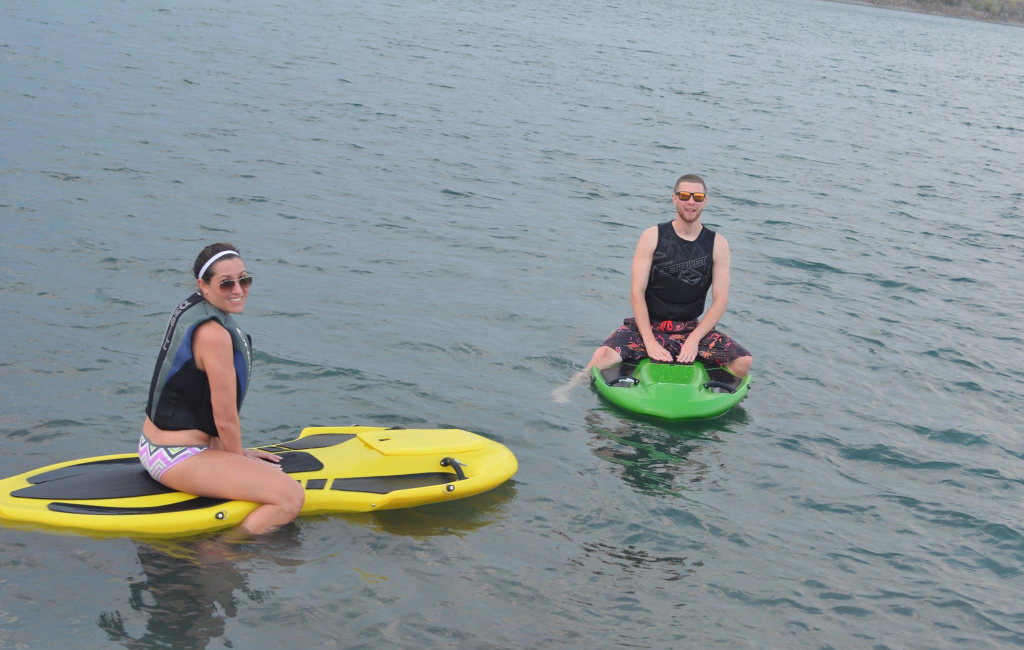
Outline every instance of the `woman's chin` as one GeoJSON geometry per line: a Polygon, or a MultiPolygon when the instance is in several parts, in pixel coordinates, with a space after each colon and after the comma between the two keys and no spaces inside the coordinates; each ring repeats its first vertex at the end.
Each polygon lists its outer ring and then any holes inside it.
{"type": "Polygon", "coordinates": [[[243,312],[246,300],[242,300],[237,302],[229,301],[223,301],[220,308],[227,313],[238,314],[243,312]]]}

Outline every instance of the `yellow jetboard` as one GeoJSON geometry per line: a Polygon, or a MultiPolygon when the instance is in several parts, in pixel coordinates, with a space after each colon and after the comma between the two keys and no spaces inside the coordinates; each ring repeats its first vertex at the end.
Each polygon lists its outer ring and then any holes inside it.
{"type": "MultiPolygon", "coordinates": [[[[258,448],[282,456],[282,468],[303,485],[306,496],[302,514],[361,512],[419,506],[472,496],[494,488],[509,479],[519,468],[515,456],[502,444],[460,429],[394,429],[355,426],[349,427],[312,427],[303,429],[298,439],[258,448]]],[[[0,481],[0,520],[107,533],[149,535],[186,535],[237,526],[259,504],[197,497],[168,489],[152,479],[141,466],[137,454],[115,454],[55,464],[0,481]]]]}

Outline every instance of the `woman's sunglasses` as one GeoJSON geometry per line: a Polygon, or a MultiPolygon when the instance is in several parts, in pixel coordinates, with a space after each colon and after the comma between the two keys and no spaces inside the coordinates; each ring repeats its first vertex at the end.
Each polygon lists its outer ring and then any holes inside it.
{"type": "Polygon", "coordinates": [[[236,280],[230,279],[222,280],[218,285],[221,292],[228,293],[233,290],[236,282],[238,283],[240,287],[244,290],[248,289],[251,285],[253,281],[253,276],[246,276],[236,280]]]}
{"type": "Polygon", "coordinates": [[[692,197],[695,202],[699,203],[703,202],[706,198],[706,193],[694,193],[683,191],[677,191],[676,196],[682,201],[688,201],[692,197]]]}

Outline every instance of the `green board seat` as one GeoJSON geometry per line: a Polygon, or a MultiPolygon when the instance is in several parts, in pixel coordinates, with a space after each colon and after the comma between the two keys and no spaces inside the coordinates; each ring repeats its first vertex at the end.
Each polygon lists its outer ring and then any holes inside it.
{"type": "Polygon", "coordinates": [[[706,368],[699,360],[690,365],[674,363],[656,363],[644,358],[637,364],[621,364],[602,371],[592,368],[592,380],[597,392],[612,403],[628,411],[674,421],[711,418],[723,414],[741,401],[749,391],[750,375],[740,378],[719,367],[706,368]]]}

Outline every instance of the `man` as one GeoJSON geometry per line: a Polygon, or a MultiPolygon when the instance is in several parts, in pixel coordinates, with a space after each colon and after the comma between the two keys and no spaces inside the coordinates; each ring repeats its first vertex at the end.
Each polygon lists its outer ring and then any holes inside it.
{"type": "Polygon", "coordinates": [[[593,366],[603,369],[625,361],[634,363],[647,356],[656,361],[690,363],[698,359],[708,365],[723,366],[733,374],[742,377],[748,374],[753,360],[749,352],[727,336],[714,329],[726,310],[730,280],[730,254],[727,239],[700,224],[700,216],[708,201],[706,186],[700,176],[689,174],[677,179],[672,199],[677,213],[672,221],[648,228],[641,235],[633,258],[630,297],[634,318],[629,318],[595,352],[586,369],[587,374],[593,366]],[[705,315],[704,307],[709,287],[712,294],[712,303],[705,315]]]}

